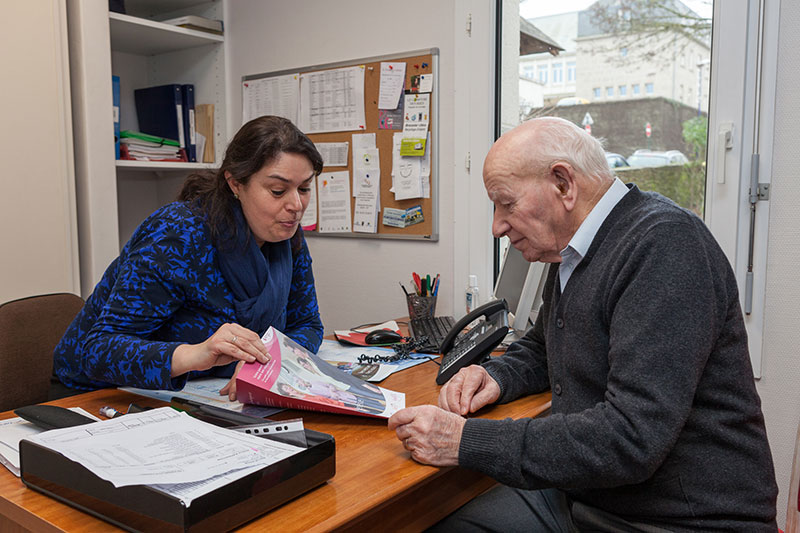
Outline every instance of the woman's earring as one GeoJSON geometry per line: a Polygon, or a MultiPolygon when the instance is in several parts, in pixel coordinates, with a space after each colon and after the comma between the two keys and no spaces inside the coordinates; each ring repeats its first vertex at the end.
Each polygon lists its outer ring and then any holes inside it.
{"type": "Polygon", "coordinates": [[[233,194],[234,199],[238,200],[239,199],[239,195],[236,193],[233,194]]]}

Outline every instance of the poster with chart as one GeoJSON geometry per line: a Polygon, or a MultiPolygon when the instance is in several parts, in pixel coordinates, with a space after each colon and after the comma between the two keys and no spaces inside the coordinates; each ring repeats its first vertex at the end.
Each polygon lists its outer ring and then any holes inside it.
{"type": "Polygon", "coordinates": [[[298,127],[307,134],[346,131],[364,131],[366,127],[364,107],[364,65],[300,74],[300,113],[298,127]]]}
{"type": "Polygon", "coordinates": [[[255,118],[266,115],[273,115],[286,118],[297,125],[299,97],[299,73],[242,81],[242,96],[243,124],[255,118]]]}

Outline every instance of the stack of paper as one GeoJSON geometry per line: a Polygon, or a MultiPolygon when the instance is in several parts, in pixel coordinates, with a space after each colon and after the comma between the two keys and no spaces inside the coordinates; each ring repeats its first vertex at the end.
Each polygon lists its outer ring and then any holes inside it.
{"type": "Polygon", "coordinates": [[[152,161],[186,161],[185,153],[180,148],[178,141],[173,140],[136,132],[125,130],[120,133],[121,153],[120,159],[152,161]]]}

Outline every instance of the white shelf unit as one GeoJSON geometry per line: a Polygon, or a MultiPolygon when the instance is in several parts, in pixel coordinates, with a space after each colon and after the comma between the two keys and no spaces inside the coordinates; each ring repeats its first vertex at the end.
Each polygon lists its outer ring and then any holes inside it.
{"type": "Polygon", "coordinates": [[[224,0],[125,0],[126,14],[110,12],[96,0],[73,0],[68,3],[73,101],[73,116],[76,132],[76,176],[79,192],[78,204],[80,232],[82,293],[87,294],[142,220],[159,207],[174,200],[185,177],[192,172],[213,167],[221,160],[226,142],[224,36],[165,24],[159,21],[186,15],[197,15],[212,19],[223,19],[224,0]],[[195,104],[214,104],[214,128],[215,164],[198,163],[122,161],[114,160],[111,75],[120,76],[120,129],[139,131],[134,98],[135,89],[172,83],[193,84],[195,89],[195,104]]]}

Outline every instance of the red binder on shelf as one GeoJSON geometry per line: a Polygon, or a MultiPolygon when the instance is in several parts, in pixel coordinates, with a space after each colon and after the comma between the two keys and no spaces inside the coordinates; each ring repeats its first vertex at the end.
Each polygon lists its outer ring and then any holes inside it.
{"type": "Polygon", "coordinates": [[[178,140],[181,148],[187,148],[183,122],[183,100],[181,84],[169,84],[139,89],[134,91],[135,102],[140,132],[171,139],[178,140]]]}

